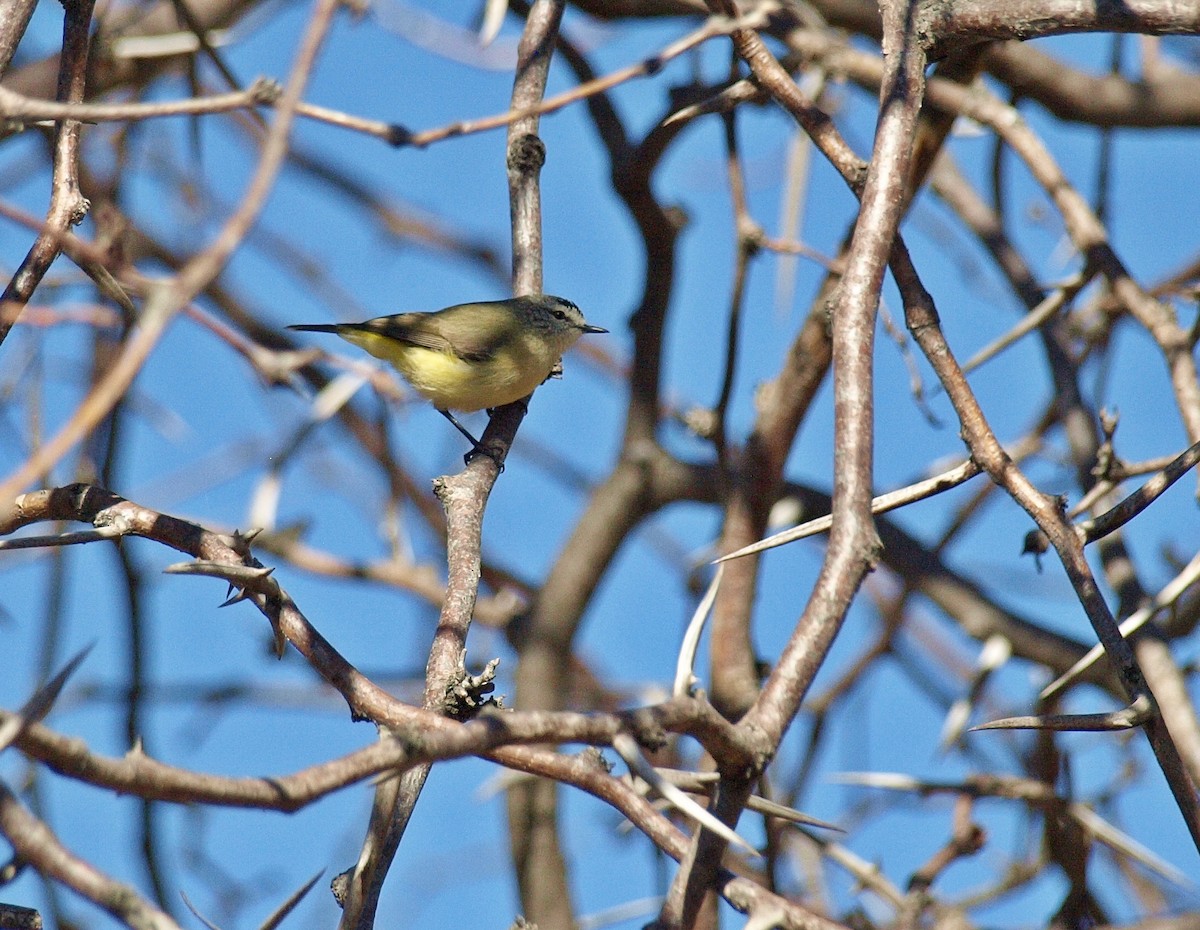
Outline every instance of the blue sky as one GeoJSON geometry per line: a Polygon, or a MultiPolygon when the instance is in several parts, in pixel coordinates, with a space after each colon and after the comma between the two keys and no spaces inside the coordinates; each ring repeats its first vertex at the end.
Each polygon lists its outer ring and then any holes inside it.
{"type": "MultiPolygon", "coordinates": [[[[149,676],[157,689],[144,736],[153,756],[203,771],[276,775],[350,751],[375,737],[296,657],[268,658],[266,624],[248,604],[218,611],[223,584],[158,573],[180,557],[145,541],[128,544],[146,579],[149,676]],[[208,706],[196,696],[233,683],[252,689],[243,703],[208,706]]],[[[242,359],[193,321],[178,319],[138,380],[118,493],[213,527],[246,527],[273,454],[307,417],[309,397],[263,386],[242,359]]],[[[271,323],[328,322],[505,295],[505,281],[483,269],[383,235],[377,220],[301,176],[284,176],[259,227],[300,247],[321,271],[321,287],[282,266],[257,235],[234,257],[222,280],[271,323]]],[[[917,687],[902,655],[877,667],[836,720],[801,806],[816,816],[856,826],[845,842],[899,884],[945,840],[952,809],[948,798],[905,802],[860,825],[861,805],[895,802],[826,780],[831,772],[873,769],[950,779],[989,765],[1011,772],[1029,737],[979,734],[970,739],[979,756],[938,754],[943,703],[917,687]]],[[[330,877],[357,857],[371,790],[359,785],[292,816],[164,808],[161,829],[173,886],[224,927],[257,921],[317,870],[330,877]]],[[[599,480],[618,451],[625,395],[619,379],[575,352],[563,378],[539,390],[487,512],[484,555],[533,583],[543,576],[583,506],[564,469],[599,480]]],[[[380,925],[507,927],[518,908],[508,866],[503,800],[480,792],[499,772],[469,759],[435,768],[380,905],[380,925]]],[[[609,191],[608,168],[584,113],[577,106],[543,120],[546,290],[568,296],[611,333],[596,344],[620,365],[629,358],[626,319],[638,300],[643,260],[630,221],[609,191]]],[[[686,572],[719,528],[715,511],[683,504],[654,517],[626,543],[589,609],[578,651],[608,682],[634,691],[669,684],[682,627],[694,607],[686,572]]],[[[689,129],[656,177],[656,193],[688,212],[667,338],[666,399],[682,407],[713,403],[719,388],[733,246],[720,123],[710,117],[689,129]]],[[[368,18],[357,25],[341,16],[305,99],[418,130],[506,109],[511,73],[442,60],[368,18]]],[[[494,248],[506,265],[508,217],[502,132],[399,151],[341,129],[300,121],[296,143],[340,163],[398,205],[494,248]]],[[[253,154],[242,132],[220,117],[203,122],[198,162],[185,120],[146,123],[136,144],[129,208],[171,247],[196,250],[243,193],[253,154]],[[168,162],[193,173],[191,195],[162,172],[168,162]]],[[[394,531],[419,559],[439,564],[440,545],[409,512],[392,524],[381,515],[386,488],[336,424],[325,424],[284,472],[278,523],[304,522],[307,543],[348,558],[382,558],[394,531]]],[[[1151,284],[1197,250],[1196,134],[1165,131],[1116,135],[1112,236],[1139,280],[1151,284]]],[[[109,548],[79,547],[61,553],[66,572],[59,663],[93,641],[96,646],[50,724],[108,755],[127,751],[118,702],[127,645],[121,583],[109,548]]],[[[279,580],[344,656],[400,693],[412,694],[437,612],[402,592],[317,578],[270,556],[279,580]]],[[[955,348],[964,358],[1013,325],[1021,308],[943,206],[922,195],[904,229],[955,348]]],[[[1004,602],[1056,630],[1091,641],[1086,622],[1052,559],[1041,573],[1019,553],[1028,518],[998,501],[948,559],[1004,602]]],[[[586,915],[659,892],[664,866],[597,801],[565,792],[577,909],[586,915]]],[[[944,426],[933,428],[911,400],[902,355],[881,333],[877,353],[877,482],[881,491],[919,478],[931,460],[956,461],[964,452],[944,396],[930,400],[944,426]]],[[[1086,372],[1121,415],[1121,454],[1137,460],[1183,449],[1184,437],[1167,398],[1165,374],[1140,332],[1123,327],[1109,372],[1086,372]]],[[[741,438],[753,419],[753,388],[776,371],[822,271],[801,260],[790,305],[776,303],[778,260],[764,256],[752,270],[729,433],[741,438]]],[[[39,782],[51,822],[76,852],[142,888],[142,869],[121,852],[133,842],[134,804],[42,773],[39,782]]],[[[16,671],[0,681],[0,704],[14,709],[34,687],[52,557],[28,552],[0,554],[0,640],[16,671]]],[[[65,324],[42,330],[19,327],[0,352],[0,380],[17,384],[27,360],[46,377],[37,399],[49,434],[79,401],[88,331],[65,324]]],[[[1030,339],[972,377],[1000,438],[1013,441],[1031,426],[1049,397],[1038,346],[1030,339]]],[[[1106,814],[1177,868],[1197,875],[1197,858],[1144,745],[1135,754],[1149,773],[1106,814]]],[[[820,544],[808,540],[766,558],[755,641],[768,659],[784,644],[820,564],[820,544]]],[[[791,124],[780,113],[762,109],[739,119],[752,213],[776,231],[791,124]]],[[[1194,483],[1185,479],[1127,534],[1152,589],[1170,579],[1158,551],[1196,552],[1194,483]]],[[[393,449],[421,483],[458,466],[462,440],[434,411],[417,402],[389,412],[393,449]]],[[[237,31],[225,52],[240,78],[285,77],[308,7],[297,3],[237,31]]],[[[1049,283],[1076,269],[1045,196],[1015,167],[1008,192],[1014,233],[1049,283]]],[[[981,857],[952,867],[936,888],[954,899],[980,886],[1004,855],[1037,848],[1033,824],[1013,806],[994,801],[977,806],[992,841],[981,857]]],[[[727,66],[727,46],[720,41],[613,95],[634,135],[662,117],[668,88],[700,68],[715,80],[727,66]]],[[[804,209],[803,240],[828,256],[836,250],[854,206],[843,184],[816,159],[804,209]]],[[[674,23],[613,30],[568,17],[601,72],[648,56],[683,30],[674,23]]],[[[819,692],[858,657],[880,626],[871,601],[894,590],[894,578],[872,575],[815,688],[819,692]]],[[[1096,131],[1057,125],[1031,106],[1025,113],[1084,192],[1094,189],[1096,131]]],[[[788,476],[829,488],[833,415],[827,390],[794,449],[788,476]]],[[[32,139],[0,149],[5,199],[36,213],[44,210],[46,177],[14,169],[40,152],[32,139]]],[[[1113,779],[1115,736],[1071,736],[1077,789],[1084,798],[1113,779]]],[[[1064,890],[1050,875],[975,916],[993,926],[1024,927],[1064,890]]],[[[918,647],[923,632],[969,660],[977,648],[929,605],[918,603],[907,649],[931,681],[943,674],[918,647]]],[[[989,692],[988,716],[1027,712],[1037,675],[1014,664],[989,692]]],[[[23,458],[31,397],[0,416],[0,471],[8,475],[23,458]]],[[[970,488],[895,517],[914,536],[934,540],[970,488]]],[[[838,119],[848,139],[865,155],[873,128],[872,100],[845,86],[838,119]]],[[[512,654],[498,633],[474,630],[470,660],[502,657],[500,690],[511,694],[512,654]]],[[[61,305],[94,299],[64,260],[38,298],[61,305]]],[[[23,51],[32,57],[53,48],[61,27],[58,7],[42,3],[23,51]]],[[[1066,38],[1046,46],[1082,67],[1107,59],[1107,38],[1066,38]]],[[[985,178],[991,138],[962,136],[952,149],[971,178],[985,178]]],[[[292,925],[329,926],[337,917],[322,880],[292,925]]],[[[26,231],[0,225],[0,263],[10,270],[28,248],[26,231]]],[[[1074,492],[1068,468],[1048,462],[1031,470],[1047,492],[1074,492]]],[[[710,458],[705,446],[668,423],[661,439],[682,457],[710,458]]],[[[28,873],[3,891],[8,902],[44,906],[40,884],[28,873]]],[[[812,722],[802,716],[779,764],[793,767],[812,722]]],[[[21,786],[27,767],[11,750],[0,762],[8,783],[21,786]]],[[[1082,689],[1070,709],[1108,709],[1107,697],[1082,689]]],[[[461,5],[441,1],[423,8],[467,25],[461,5]]],[[[832,866],[829,877],[843,902],[853,882],[832,866]]],[[[67,908],[98,926],[109,919],[74,901],[67,908]]],[[[160,82],[163,98],[187,95],[185,81],[160,82]]],[[[570,74],[556,65],[550,90],[571,87],[570,74]]],[[[1121,918],[1126,903],[1112,895],[1102,900],[1121,918]]],[[[500,45],[515,42],[517,24],[508,21],[500,45]]],[[[373,413],[379,403],[365,391],[356,401],[373,413]]],[[[743,832],[757,839],[760,827],[747,814],[743,832]]],[[[1172,904],[1198,906],[1195,888],[1172,904]]],[[[1194,635],[1176,653],[1195,658],[1194,635]]],[[[72,481],[69,461],[52,480],[72,481]]],[[[640,928],[646,914],[613,925],[640,928]]]]}

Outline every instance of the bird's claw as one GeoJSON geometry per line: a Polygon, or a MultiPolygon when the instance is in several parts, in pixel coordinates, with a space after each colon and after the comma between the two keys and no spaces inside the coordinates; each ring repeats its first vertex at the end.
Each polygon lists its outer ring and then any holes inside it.
{"type": "Polygon", "coordinates": [[[471,450],[464,454],[464,464],[469,466],[476,456],[482,455],[493,460],[497,466],[500,474],[504,473],[505,465],[499,452],[487,449],[477,443],[471,450]]]}

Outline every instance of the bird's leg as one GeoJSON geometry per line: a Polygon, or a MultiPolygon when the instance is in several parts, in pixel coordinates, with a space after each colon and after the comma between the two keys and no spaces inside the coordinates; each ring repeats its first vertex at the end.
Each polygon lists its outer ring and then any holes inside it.
{"type": "MultiPolygon", "coordinates": [[[[473,450],[464,456],[464,461],[468,463],[475,454],[482,454],[487,455],[497,462],[501,473],[504,471],[504,464],[494,455],[476,442],[473,450]]],[[[528,414],[528,396],[512,402],[513,404],[520,405],[524,414],[528,414]]],[[[469,439],[471,435],[446,411],[439,411],[445,414],[469,439]]],[[[494,416],[496,408],[489,407],[485,410],[490,418],[494,416]]]]}
{"type": "Polygon", "coordinates": [[[452,423],[459,432],[471,442],[473,449],[464,455],[464,463],[469,464],[472,458],[478,454],[486,455],[496,461],[502,471],[504,466],[495,455],[484,448],[481,444],[457,419],[449,410],[443,409],[437,410],[452,423]]]}
{"type": "Polygon", "coordinates": [[[438,409],[438,412],[448,419],[461,434],[469,440],[476,451],[483,451],[479,442],[457,419],[448,409],[438,409]]]}

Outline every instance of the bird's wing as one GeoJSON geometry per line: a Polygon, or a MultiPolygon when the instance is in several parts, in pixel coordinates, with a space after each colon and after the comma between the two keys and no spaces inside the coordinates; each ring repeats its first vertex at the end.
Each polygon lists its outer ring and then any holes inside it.
{"type": "Polygon", "coordinates": [[[418,312],[400,314],[380,317],[347,327],[356,331],[373,334],[414,346],[447,353],[459,354],[451,342],[432,328],[428,322],[430,314],[418,312]]]}
{"type": "Polygon", "coordinates": [[[502,345],[513,341],[514,329],[519,330],[512,309],[503,302],[477,302],[452,306],[439,314],[451,327],[454,333],[451,339],[453,352],[460,357],[473,362],[484,362],[492,360],[502,345]],[[462,325],[464,321],[470,325],[462,325]]]}
{"type": "MultiPolygon", "coordinates": [[[[438,313],[441,333],[450,330],[453,334],[450,338],[438,333],[429,334],[436,345],[425,342],[412,342],[415,344],[450,352],[463,359],[474,362],[485,362],[493,359],[500,346],[512,340],[514,325],[513,312],[499,302],[482,302],[452,306],[438,313]]],[[[424,317],[424,314],[404,314],[410,316],[424,317]]]]}
{"type": "Polygon", "coordinates": [[[486,303],[477,303],[452,306],[436,314],[412,312],[376,318],[347,328],[396,340],[413,346],[450,354],[470,362],[484,362],[493,359],[500,343],[511,336],[512,314],[502,306],[486,303]],[[454,333],[451,338],[443,334],[448,328],[454,333]],[[435,325],[432,321],[436,316],[440,325],[435,325]]]}

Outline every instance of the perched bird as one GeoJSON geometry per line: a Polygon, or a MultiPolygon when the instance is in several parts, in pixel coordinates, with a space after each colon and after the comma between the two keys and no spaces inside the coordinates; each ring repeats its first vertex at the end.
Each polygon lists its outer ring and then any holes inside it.
{"type": "Polygon", "coordinates": [[[291,330],[334,333],[392,365],[416,391],[430,401],[472,444],[474,452],[482,451],[478,440],[450,413],[451,409],[467,412],[502,406],[524,398],[552,374],[563,353],[584,333],[606,333],[606,329],[588,324],[578,306],[565,298],[539,294],[494,301],[458,304],[435,312],[413,312],[375,318],[359,324],[299,324],[286,327],[291,330]]]}

